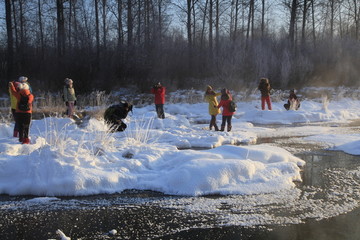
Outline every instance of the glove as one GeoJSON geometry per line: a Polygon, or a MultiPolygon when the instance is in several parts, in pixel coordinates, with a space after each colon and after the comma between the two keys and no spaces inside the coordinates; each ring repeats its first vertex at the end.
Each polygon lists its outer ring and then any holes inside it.
{"type": "Polygon", "coordinates": [[[68,103],[68,101],[65,102],[66,106],[70,105],[68,103]]]}

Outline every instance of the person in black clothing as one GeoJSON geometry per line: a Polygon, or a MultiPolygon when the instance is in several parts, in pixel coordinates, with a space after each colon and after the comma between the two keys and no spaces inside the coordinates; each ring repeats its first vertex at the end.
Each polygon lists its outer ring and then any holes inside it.
{"type": "Polygon", "coordinates": [[[286,104],[284,104],[284,108],[287,110],[298,110],[300,106],[300,102],[295,93],[295,91],[293,88],[291,91],[290,89],[290,94],[289,96],[286,104]]]}
{"type": "Polygon", "coordinates": [[[128,113],[128,112],[132,111],[132,107],[133,107],[130,103],[123,101],[122,100],[119,104],[113,105],[106,109],[104,116],[105,121],[110,127],[111,131],[115,132],[116,131],[124,131],[127,127],[127,126],[122,120],[126,118],[128,113]]]}

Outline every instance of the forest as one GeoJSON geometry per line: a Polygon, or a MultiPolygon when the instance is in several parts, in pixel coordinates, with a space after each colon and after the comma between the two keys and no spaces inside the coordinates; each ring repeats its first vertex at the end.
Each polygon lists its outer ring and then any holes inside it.
{"type": "Polygon", "coordinates": [[[121,87],[136,86],[142,91],[147,91],[155,83],[159,81],[170,90],[195,88],[203,89],[206,84],[237,90],[256,87],[261,76],[269,78],[274,88],[284,89],[308,86],[346,86],[359,87],[360,55],[360,39],[359,35],[360,15],[360,0],[0,0],[0,79],[3,83],[0,91],[7,92],[7,83],[23,75],[28,77],[34,89],[53,91],[59,90],[63,84],[63,79],[68,77],[73,79],[78,92],[88,92],[96,90],[110,91],[121,87]]]}

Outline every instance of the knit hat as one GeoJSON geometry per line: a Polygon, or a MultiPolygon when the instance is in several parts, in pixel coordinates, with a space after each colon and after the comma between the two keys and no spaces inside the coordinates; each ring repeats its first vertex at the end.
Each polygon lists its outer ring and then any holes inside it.
{"type": "Polygon", "coordinates": [[[24,76],[20,76],[22,77],[19,77],[18,82],[22,82],[21,83],[27,82],[28,78],[24,76]]]}
{"type": "Polygon", "coordinates": [[[64,82],[66,83],[64,84],[72,84],[73,82],[73,80],[69,78],[65,78],[64,82]]]}
{"type": "Polygon", "coordinates": [[[29,90],[30,88],[28,84],[26,83],[18,83],[17,89],[18,88],[20,90],[29,90]]]}

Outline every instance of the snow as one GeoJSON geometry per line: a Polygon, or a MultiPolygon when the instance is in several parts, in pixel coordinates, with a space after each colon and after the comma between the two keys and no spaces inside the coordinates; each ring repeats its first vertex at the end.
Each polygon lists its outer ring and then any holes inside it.
{"type": "MultiPolygon", "coordinates": [[[[119,192],[129,189],[160,191],[167,194],[197,196],[211,194],[245,194],[243,195],[270,193],[295,189],[295,182],[302,180],[300,173],[305,162],[283,148],[269,144],[254,145],[259,137],[293,136],[302,137],[304,141],[318,142],[333,150],[339,150],[350,154],[359,155],[360,133],[334,131],[338,126],[360,118],[360,105],[358,100],[344,98],[333,101],[319,100],[310,100],[302,101],[299,111],[286,111],[283,107],[284,102],[273,102],[273,111],[259,110],[259,100],[237,102],[238,110],[233,119],[233,130],[229,132],[217,132],[208,130],[209,117],[206,103],[169,103],[165,105],[166,119],[157,119],[153,105],[143,106],[135,106],[133,112],[126,120],[128,127],[125,132],[109,133],[107,127],[101,119],[91,119],[83,125],[78,125],[69,118],[52,117],[32,121],[30,137],[31,145],[22,145],[12,135],[13,123],[0,123],[0,194],[19,195],[35,195],[40,197],[30,200],[38,203],[58,200],[55,196],[77,196],[119,192]],[[261,124],[271,124],[294,125],[294,126],[275,129],[261,124]],[[328,126],[319,126],[314,123],[329,123],[328,126]]],[[[217,122],[220,126],[221,114],[217,122]]]]}

